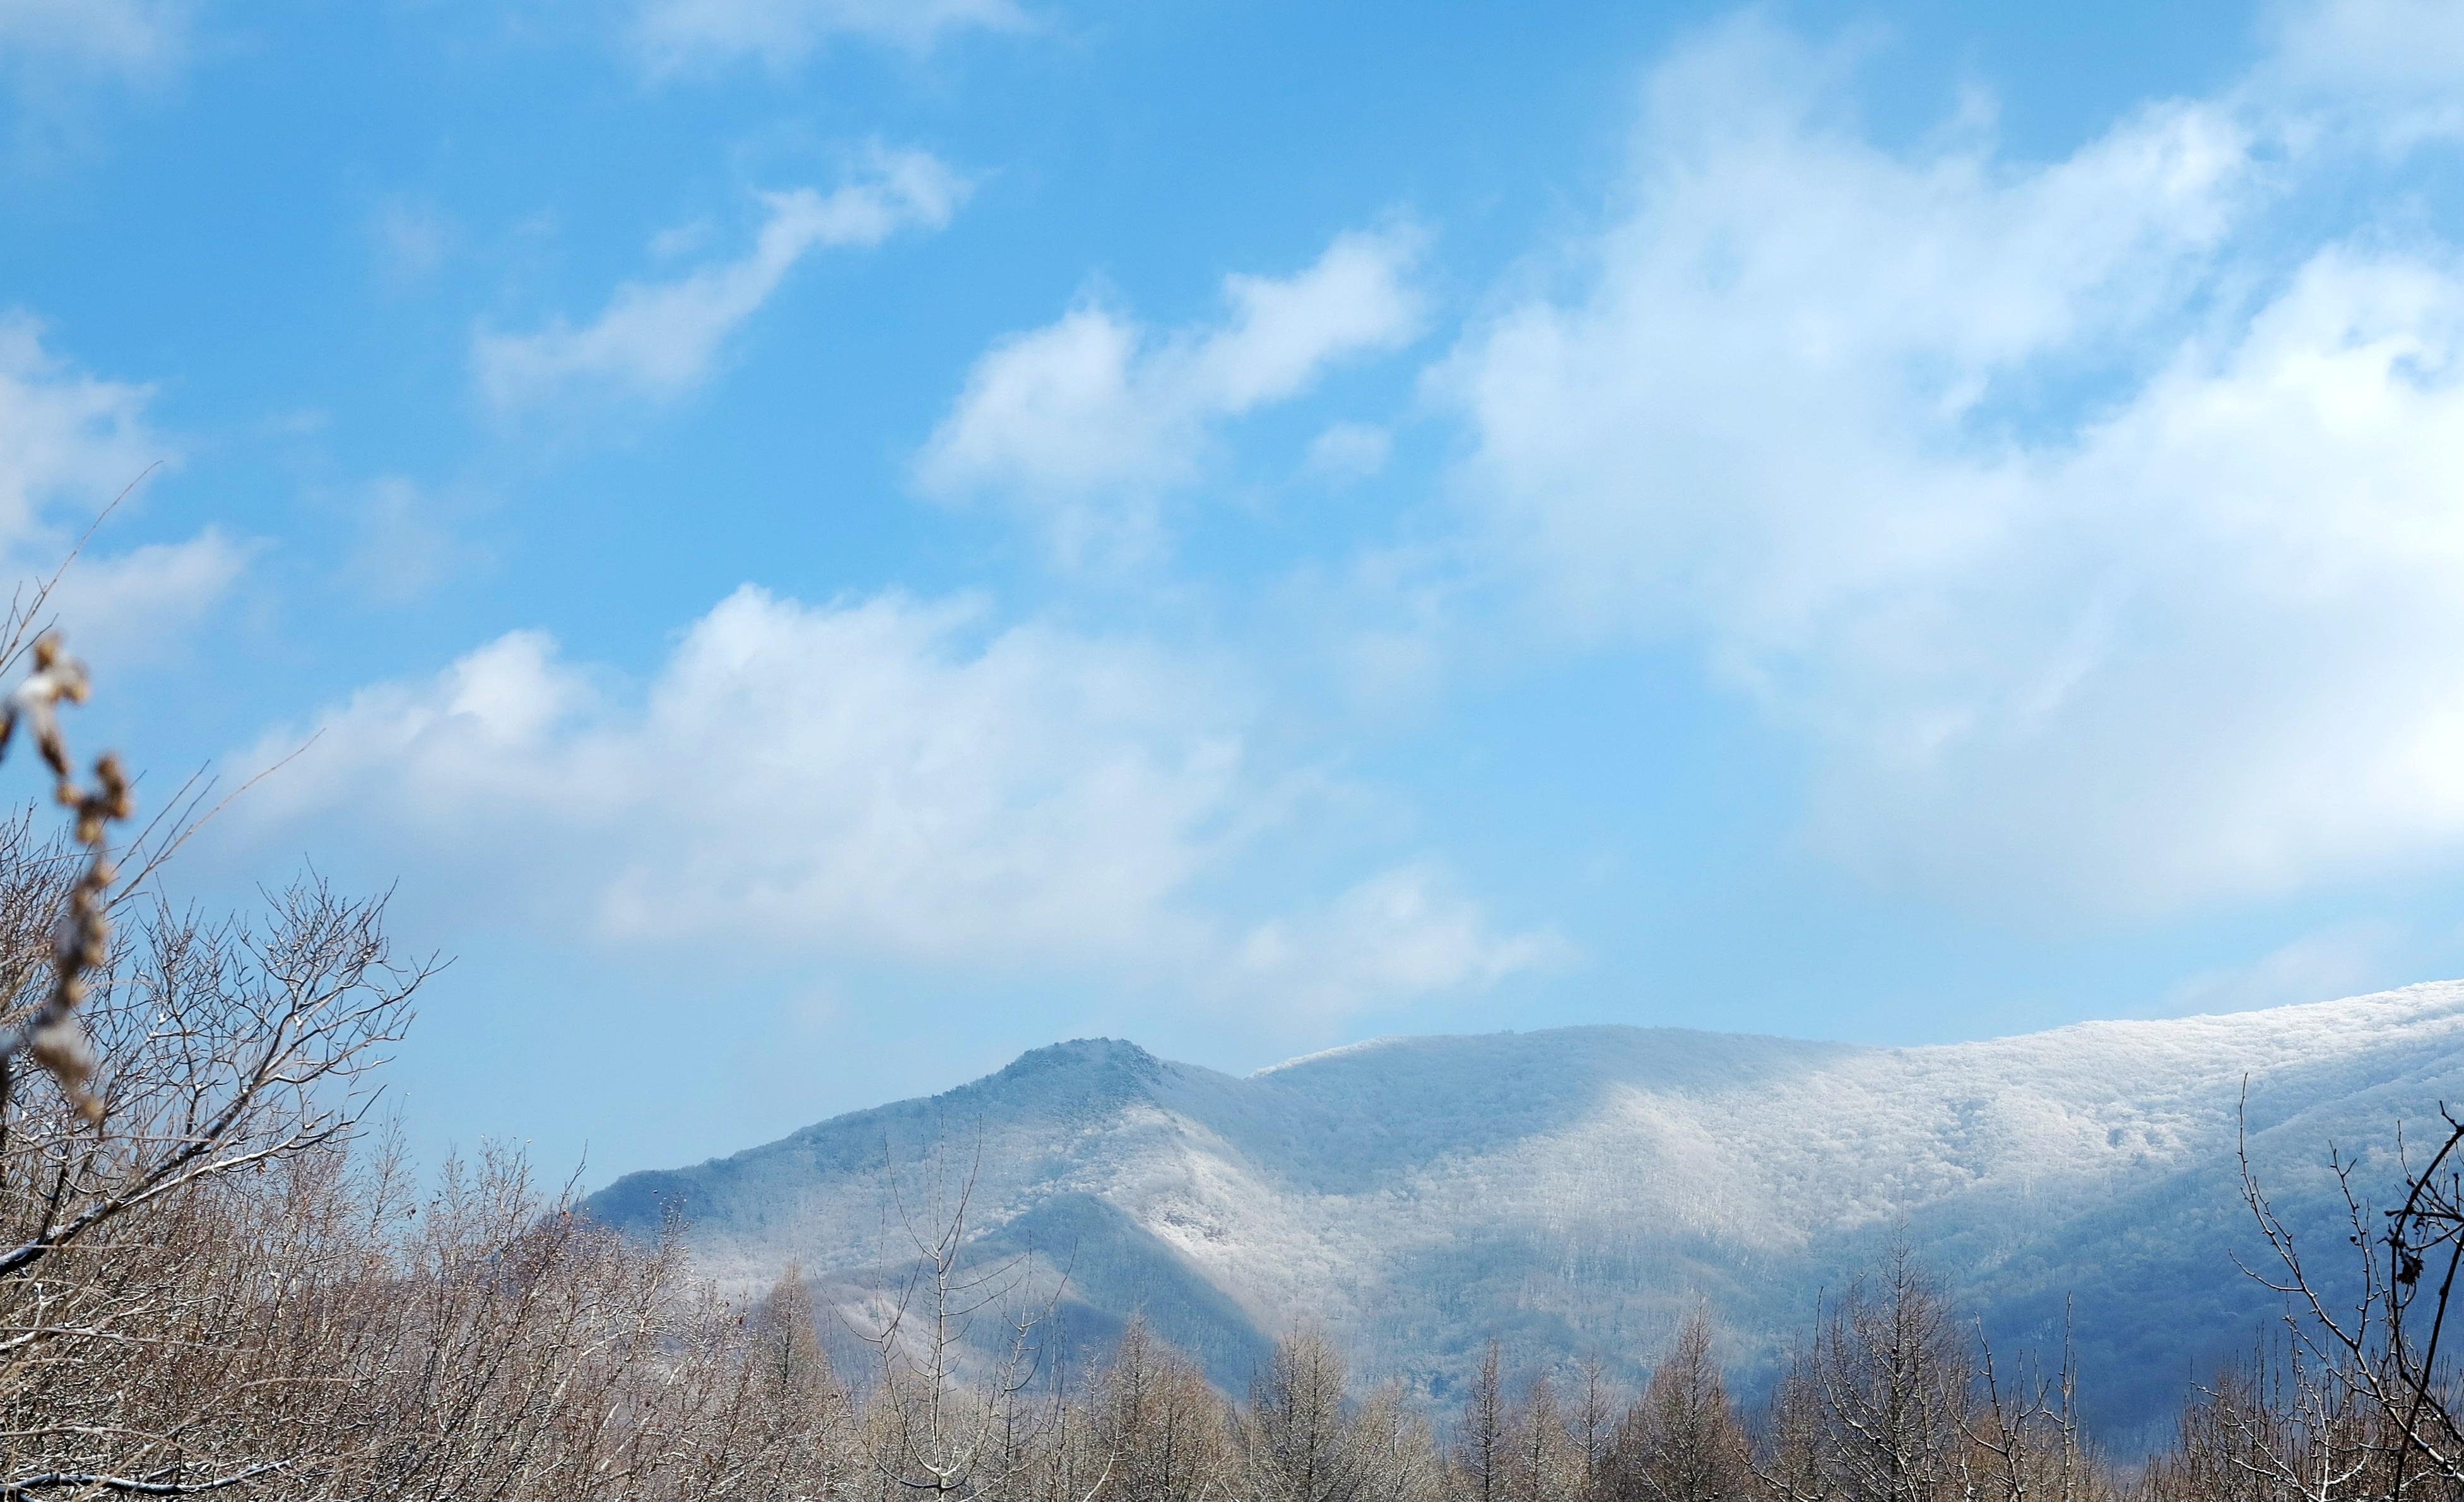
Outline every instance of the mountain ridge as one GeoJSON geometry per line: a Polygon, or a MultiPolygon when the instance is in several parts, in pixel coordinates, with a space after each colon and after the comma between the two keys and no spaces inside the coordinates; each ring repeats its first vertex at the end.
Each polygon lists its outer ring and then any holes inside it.
{"type": "Polygon", "coordinates": [[[2051,1342],[2073,1318],[2091,1398],[2121,1429],[2170,1404],[2192,1359],[2207,1363],[2246,1347],[2266,1302],[2231,1261],[2256,1252],[2232,1154],[2244,1109],[2255,1162],[2281,1208],[2317,1237],[2333,1232],[2333,1186],[2321,1165],[2334,1142],[2384,1175],[2394,1123],[2464,1090],[2464,983],[2438,982],[2338,1001],[2200,1017],[2089,1023],[1979,1042],[1897,1048],[1612,1025],[1485,1034],[1390,1037],[1303,1056],[1242,1078],[1174,1061],[1117,1038],[1051,1044],[943,1094],[851,1112],[696,1166],[627,1175],[589,1201],[594,1214],[637,1231],[680,1211],[695,1256],[718,1277],[750,1288],[798,1257],[830,1301],[854,1306],[892,1267],[885,1165],[920,1184],[935,1164],[955,1184],[954,1143],[980,1165],[971,1213],[991,1250],[1038,1248],[1070,1266],[1072,1324],[1097,1339],[1134,1307],[1235,1387],[1271,1339],[1299,1316],[1322,1319],[1357,1349],[1366,1377],[1394,1376],[1442,1399],[1491,1333],[1527,1364],[1561,1361],[1595,1345],[1639,1377],[1685,1308],[1706,1299],[1727,1330],[1726,1356],[1749,1389],[1771,1369],[1819,1288],[1837,1286],[1895,1233],[1908,1236],[2001,1342],[2051,1342]]]}

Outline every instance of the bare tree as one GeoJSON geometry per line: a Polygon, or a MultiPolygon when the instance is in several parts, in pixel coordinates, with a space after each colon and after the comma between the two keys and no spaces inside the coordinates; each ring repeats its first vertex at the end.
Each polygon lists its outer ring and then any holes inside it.
{"type": "Polygon", "coordinates": [[[1587,1353],[1577,1364],[1574,1402],[1569,1424],[1581,1456],[1581,1496],[1585,1502],[1595,1502],[1605,1494],[1605,1477],[1613,1449],[1617,1417],[1615,1391],[1609,1378],[1605,1360],[1595,1351],[1587,1353]]]}
{"type": "Polygon", "coordinates": [[[1493,1335],[1485,1344],[1463,1403],[1455,1448],[1458,1486],[1466,1502],[1506,1502],[1511,1460],[1508,1415],[1503,1384],[1501,1343],[1493,1335]]]}
{"type": "Polygon", "coordinates": [[[1390,1382],[1377,1387],[1359,1407],[1350,1426],[1350,1444],[1355,1454],[1361,1480],[1355,1502],[1443,1502],[1447,1479],[1444,1464],[1426,1419],[1411,1405],[1398,1382],[1390,1382]]]}
{"type": "MultiPolygon", "coordinates": [[[[2283,1422],[2350,1443],[2272,1447],[2279,1467],[2311,1477],[2311,1485],[2348,1488],[2374,1474],[2372,1494],[2397,1497],[2424,1489],[2444,1497],[2464,1489],[2464,1395],[2442,1339],[2464,1259],[2464,1122],[2441,1107],[2445,1130],[2437,1146],[2416,1169],[2399,1127],[2396,1151],[2402,1194],[2395,1208],[2373,1216],[2356,1178],[2359,1162],[2331,1149],[2354,1266],[2332,1283],[2319,1274],[2259,1184],[2248,1151],[2246,1114],[2239,1156],[2244,1199],[2278,1263],[2275,1274],[2250,1274],[2284,1297],[2287,1357],[2278,1366],[2292,1388],[2292,1412],[2283,1422]]],[[[2219,1414],[2248,1428],[2257,1420],[2240,1405],[2219,1414]]]]}
{"type": "Polygon", "coordinates": [[[1103,1496],[1131,1502],[1208,1502],[1226,1493],[1234,1474],[1228,1410],[1195,1364],[1155,1339],[1142,1318],[1132,1317],[1113,1355],[1095,1382],[1090,1398],[1104,1451],[1117,1458],[1103,1496]]]}
{"type": "Polygon", "coordinates": [[[1960,1456],[1962,1496],[1986,1502],[2075,1502],[2101,1491],[2101,1477],[2088,1453],[2076,1414],[2076,1378],[2066,1318],[2062,1360],[2052,1372],[2025,1357],[2009,1371],[2000,1369],[1980,1330],[1977,1343],[1978,1362],[1969,1401],[1957,1417],[1966,1444],[1960,1456]]]}
{"type": "Polygon", "coordinates": [[[822,1341],[810,1290],[801,1265],[791,1260],[747,1322],[748,1366],[758,1376],[757,1396],[775,1431],[770,1443],[800,1451],[792,1468],[819,1495],[837,1495],[854,1484],[853,1418],[849,1396],[837,1379],[822,1341]]]}
{"type": "Polygon", "coordinates": [[[1737,1502],[1752,1494],[1755,1484],[1749,1443],[1731,1404],[1712,1349],[1712,1329],[1707,1312],[1698,1307],[1684,1321],[1674,1343],[1616,1431],[1603,1489],[1615,1502],[1737,1502]]]}
{"type": "Polygon", "coordinates": [[[2274,1355],[2263,1347],[2195,1392],[2179,1417],[2172,1444],[2150,1457],[2135,1488],[2143,1502],[2338,1502],[2392,1496],[2394,1448],[2384,1442],[2349,1383],[2321,1378],[2295,1347],[2274,1355]]]}
{"type": "Polygon", "coordinates": [[[1256,1502],[1358,1502],[1367,1480],[1343,1409],[1348,1368],[1339,1350],[1322,1330],[1310,1327],[1280,1340],[1265,1369],[1255,1378],[1241,1421],[1249,1492],[1256,1502]]]}
{"type": "MultiPolygon", "coordinates": [[[[74,1072],[12,1077],[0,1099],[0,1396],[21,1453],[44,1457],[7,1472],[11,1486],[59,1485],[40,1478],[85,1475],[96,1488],[223,1485],[315,1458],[279,1436],[260,1448],[174,1409],[151,1414],[129,1380],[132,1359],[181,1341],[187,1381],[202,1374],[201,1351],[249,1348],[245,1330],[214,1318],[235,1293],[263,1284],[246,1260],[252,1239],[276,1234],[280,1218],[261,1198],[349,1138],[369,1099],[354,1087],[399,1031],[425,969],[395,967],[381,937],[380,905],[346,902],[314,883],[284,893],[261,926],[215,925],[159,910],[96,977],[81,1011],[99,1044],[90,1092],[74,1072]],[[238,1289],[214,1287],[211,1272],[242,1279],[238,1289]],[[158,1484],[165,1472],[197,1480],[158,1484]]],[[[0,860],[38,859],[21,843],[0,860]]],[[[303,1385],[322,1379],[296,1372],[285,1382],[303,1385]]]]}
{"type": "Polygon", "coordinates": [[[1506,1494],[1509,1502],[1553,1502],[1575,1495],[1582,1486],[1582,1454],[1567,1425],[1552,1382],[1544,1370],[1528,1378],[1523,1397],[1507,1416],[1507,1468],[1506,1494]]]}
{"type": "MultiPolygon", "coordinates": [[[[910,1273],[873,1330],[858,1332],[877,1355],[870,1421],[865,1426],[873,1470],[903,1492],[1006,1502],[1053,1485],[1050,1462],[1053,1446],[1078,1444],[1077,1415],[1063,1402],[1058,1382],[1046,1382],[1040,1332],[1057,1303],[1059,1290],[1036,1298],[1031,1254],[982,1261],[972,1252],[969,1214],[980,1166],[980,1143],[961,1173],[953,1173],[945,1136],[925,1164],[922,1206],[912,1206],[893,1165],[889,1182],[897,1223],[913,1254],[910,1273]]],[[[1109,1477],[1112,1457],[1105,1456],[1071,1502],[1098,1495],[1109,1477]]]]}
{"type": "Polygon", "coordinates": [[[1969,1370],[1947,1300],[1904,1243],[1895,1243],[1873,1279],[1860,1277],[1818,1316],[1812,1341],[1799,1351],[1774,1391],[1766,1455],[1758,1470],[1768,1490],[1788,1502],[1930,1502],[1956,1492],[1969,1370]]]}

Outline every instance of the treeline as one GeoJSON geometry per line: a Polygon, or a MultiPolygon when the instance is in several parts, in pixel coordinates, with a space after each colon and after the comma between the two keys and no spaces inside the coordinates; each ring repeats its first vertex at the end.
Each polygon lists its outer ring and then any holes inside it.
{"type": "Polygon", "coordinates": [[[2255,1357],[2188,1395],[2168,1446],[2121,1463],[2098,1450],[2077,1423],[2075,1375],[2065,1362],[2001,1361],[1903,1249],[1824,1304],[1766,1399],[1748,1406],[1733,1399],[1717,1357],[1717,1330],[1705,1311],[1690,1316],[1639,1391],[1619,1391],[1597,1360],[1509,1379],[1497,1343],[1489,1343],[1458,1406],[1433,1415],[1393,1382],[1354,1392],[1340,1347],[1320,1329],[1287,1335],[1237,1400],[1213,1391],[1199,1368],[1135,1321],[1081,1383],[1057,1381],[1030,1402],[1016,1351],[943,1386],[929,1333],[903,1347],[879,1348],[872,1382],[843,1385],[820,1351],[804,1282],[791,1269],[752,1323],[782,1381],[825,1419],[814,1453],[835,1457],[795,1495],[885,1499],[926,1492],[1031,1502],[2311,1502],[2459,1495],[2457,1479],[2436,1446],[2407,1446],[2399,1424],[2369,1410],[2361,1374],[2320,1369],[2294,1344],[2281,1361],[2255,1357]]]}

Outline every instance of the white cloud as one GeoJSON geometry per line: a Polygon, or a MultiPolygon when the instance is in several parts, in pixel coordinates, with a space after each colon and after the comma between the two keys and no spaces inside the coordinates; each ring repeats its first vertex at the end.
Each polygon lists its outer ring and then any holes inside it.
{"type": "Polygon", "coordinates": [[[232,539],[210,526],[194,537],[180,542],[144,544],[127,551],[81,556],[60,580],[47,603],[47,614],[56,620],[80,656],[95,664],[115,667],[177,660],[187,654],[193,623],[227,598],[259,550],[254,542],[232,539]]]}
{"type": "Polygon", "coordinates": [[[749,60],[781,74],[805,62],[830,41],[844,37],[924,51],[950,34],[971,30],[1015,30],[1027,24],[1024,14],[1012,0],[643,0],[634,12],[632,39],[653,75],[706,71],[727,64],[749,60]]]}
{"type": "Polygon", "coordinates": [[[352,586],[373,600],[398,605],[422,598],[466,567],[485,561],[481,554],[459,538],[445,518],[448,509],[438,495],[403,476],[388,474],[359,488],[347,500],[359,537],[343,569],[352,586]]]}
{"type": "MultiPolygon", "coordinates": [[[[99,511],[156,464],[178,456],[146,421],[151,388],[92,376],[46,350],[39,325],[24,315],[0,313],[0,569],[18,579],[48,577],[99,511]]],[[[156,656],[161,645],[226,594],[253,549],[209,529],[186,542],[150,544],[123,554],[94,550],[80,557],[45,607],[82,654],[105,664],[156,656]]]]}
{"type": "Polygon", "coordinates": [[[948,502],[988,495],[1017,506],[1043,523],[1065,556],[1142,540],[1158,493],[1195,479],[1218,422],[1299,396],[1340,360],[1401,347],[1422,327],[1422,300],[1409,281],[1421,246],[1418,233],[1398,230],[1340,235],[1313,265],[1286,279],[1235,274],[1224,281],[1229,316],[1218,325],[1159,336],[1097,302],[1085,302],[1052,325],[1003,340],[976,361],[961,393],[918,457],[915,481],[926,494],[948,502]]]}
{"type": "MultiPolygon", "coordinates": [[[[992,630],[975,605],[891,597],[809,607],[747,586],[694,623],[641,695],[623,695],[538,633],[513,633],[473,653],[432,681],[372,686],[323,717],[318,745],[230,816],[261,835],[337,826],[545,924],[593,928],[606,944],[1124,977],[1221,997],[1236,973],[1321,1012],[1489,982],[1542,956],[1541,940],[1491,933],[1473,906],[1415,867],[1335,903],[1331,917],[1258,926],[1198,897],[1247,850],[1283,797],[1247,753],[1253,711],[1235,675],[1138,643],[1032,624],[992,630]]],[[[275,734],[239,763],[258,765],[303,739],[305,728],[275,734]]]]}
{"type": "Polygon", "coordinates": [[[1337,482],[1353,481],[1375,475],[1386,466],[1392,450],[1392,434],[1383,427],[1353,422],[1337,422],[1323,429],[1310,445],[1308,456],[1309,468],[1323,479],[1337,482]]]}
{"type": "Polygon", "coordinates": [[[1951,625],[1991,627],[2006,664],[1940,686],[1968,708],[1922,796],[1891,800],[1933,831],[1990,809],[2006,837],[2081,873],[2106,864],[2101,882],[2130,901],[2273,892],[2456,852],[2464,837],[2464,668],[2443,645],[2464,634],[2464,265],[2329,249],[2220,348],[2192,345],[2117,414],[2025,472],[2021,490],[2042,515],[1991,568],[1940,582],[1971,595],[1951,625]]]}
{"type": "Polygon", "coordinates": [[[35,531],[44,509],[64,502],[99,507],[165,455],[164,443],[146,425],[145,409],[153,394],[149,387],[101,379],[80,372],[44,348],[40,324],[21,314],[0,313],[0,548],[15,543],[35,531]]]}
{"type": "Polygon", "coordinates": [[[383,199],[369,218],[368,231],[380,277],[397,287],[421,282],[436,274],[455,249],[461,233],[452,219],[436,205],[397,194],[383,199]]]}
{"type": "Polygon", "coordinates": [[[1572,956],[1571,946],[1551,931],[1498,935],[1479,907],[1455,889],[1443,873],[1424,865],[1405,865],[1379,873],[1346,891],[1322,913],[1264,924],[1243,936],[1238,952],[1241,969],[1255,987],[1279,998],[1286,1009],[1304,1013],[1355,1010],[1374,1001],[1397,1000],[1490,986],[1517,972],[1553,968],[1572,956]]]}
{"type": "Polygon", "coordinates": [[[1525,557],[1551,570],[1568,611],[1607,623],[1641,613],[1708,617],[1742,645],[1799,639],[1825,609],[1970,554],[2000,530],[2000,492],[1933,465],[1999,376],[2138,321],[2182,289],[2194,253],[2214,242],[2246,161],[2231,125],[2196,108],[2163,109],[2135,120],[2070,161],[2029,173],[1968,151],[1902,159],[1812,118],[1815,100],[1778,92],[1813,69],[1792,42],[1753,24],[1736,26],[1671,65],[1656,84],[1629,214],[1580,250],[1592,285],[1575,300],[1526,299],[1473,336],[1438,381],[1477,425],[1476,479],[1525,557]]]}
{"type": "Polygon", "coordinates": [[[2464,851],[2464,257],[2329,245],[2287,277],[2242,243],[2258,176],[2248,141],[2279,122],[2189,102],[2145,109],[2061,162],[2019,164],[1977,144],[1892,152],[1826,119],[1822,60],[1758,23],[1723,31],[1662,72],[1617,220],[1573,250],[1575,293],[1520,297],[1465,340],[1432,382],[1471,423],[1477,448],[1459,478],[1487,535],[1568,629],[1696,640],[1719,676],[1811,738],[1819,837],[1855,865],[1987,902],[2045,896],[2144,910],[2269,892],[2464,851]]]}
{"type": "Polygon", "coordinates": [[[2402,149],[2428,139],[2464,134],[2464,10],[2447,0],[2321,0],[2302,4],[2277,4],[2268,16],[2269,54],[2249,90],[2265,107],[2292,113],[2295,126],[2354,132],[2384,148],[2402,149]]]}
{"type": "Polygon", "coordinates": [[[2402,938],[2401,931],[2387,923],[2365,920],[2339,925],[2302,936],[2244,966],[2214,969],[2186,978],[2167,991],[2165,1010],[2170,1015],[2211,1014],[2320,1002],[2359,994],[2385,983],[2402,938]]]}
{"type": "Polygon", "coordinates": [[[14,63],[18,71],[50,73],[64,68],[82,74],[113,76],[143,80],[161,76],[175,68],[187,54],[192,5],[187,0],[0,0],[0,68],[14,63]]]}
{"type": "Polygon", "coordinates": [[[856,179],[826,194],[806,187],[762,195],[765,219],[752,248],[740,258],[706,264],[674,280],[626,283],[594,320],[578,328],[558,317],[537,332],[517,335],[482,328],[473,336],[473,369],[482,396],[498,410],[514,410],[582,393],[662,402],[688,394],[711,375],[725,340],[764,304],[798,263],[820,248],[874,246],[904,229],[943,228],[966,193],[966,184],[946,165],[924,152],[876,148],[856,179]]]}

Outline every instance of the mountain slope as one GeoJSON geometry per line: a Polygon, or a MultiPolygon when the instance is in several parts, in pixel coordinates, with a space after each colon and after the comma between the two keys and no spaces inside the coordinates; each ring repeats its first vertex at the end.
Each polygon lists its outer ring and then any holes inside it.
{"type": "Polygon", "coordinates": [[[2261,1254],[2237,1196],[2233,1144],[2246,1080],[2251,1153],[2280,1206],[2324,1253],[2342,1249],[2325,1156],[2330,1143],[2365,1154],[2366,1177],[2388,1181],[2393,1125],[2464,1094],[2464,984],[2441,984],[2314,1006],[2167,1021],[2100,1023],[1980,1043],[1897,1050],[1614,1026],[1375,1042],[1298,1059],[1243,1079],[1158,1059],[1127,1043],[1087,1039],[1034,1051],[998,1074],[937,1097],[843,1116],[732,1158],[619,1180],[591,1204],[610,1223],[646,1230],[674,1208],[707,1268],[750,1285],[796,1256],[833,1296],[850,1301],[894,1259],[896,1205],[929,1216],[936,1142],[945,1190],[981,1149],[971,1216],[996,1246],[1034,1249],[1069,1264],[1073,1330],[1099,1336],[1133,1307],[1237,1387],[1268,1339],[1297,1317],[1321,1317],[1353,1344],[1368,1376],[1397,1374],[1443,1396],[1492,1332],[1528,1362],[1598,1350],[1640,1371],[1694,1301],[1707,1299],[1730,1335],[1727,1357],[1751,1386],[1813,1306],[1902,1230],[2003,1343],[2058,1341],[2068,1306],[2089,1396],[2110,1430],[2127,1432],[2172,1403],[2191,1366],[2244,1348],[2269,1304],[2231,1260],[2261,1254]]]}

